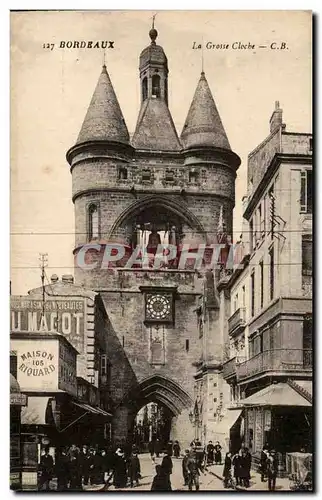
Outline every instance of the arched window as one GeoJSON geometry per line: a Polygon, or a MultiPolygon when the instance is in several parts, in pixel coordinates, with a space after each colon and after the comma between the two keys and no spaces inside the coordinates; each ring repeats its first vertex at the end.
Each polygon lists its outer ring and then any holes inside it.
{"type": "Polygon", "coordinates": [[[91,204],[88,209],[88,236],[89,240],[91,240],[99,237],[99,223],[98,210],[98,206],[95,204],[91,204]]]}
{"type": "Polygon", "coordinates": [[[147,99],[148,93],[148,84],[147,77],[145,77],[142,82],[142,99],[143,101],[147,99]]]}
{"type": "Polygon", "coordinates": [[[158,75],[153,75],[152,80],[152,97],[156,97],[159,98],[160,96],[160,76],[158,75]]]}

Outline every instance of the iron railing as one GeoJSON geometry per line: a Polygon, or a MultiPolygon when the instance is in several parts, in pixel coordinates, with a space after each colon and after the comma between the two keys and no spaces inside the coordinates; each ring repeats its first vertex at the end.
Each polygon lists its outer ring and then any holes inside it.
{"type": "Polygon", "coordinates": [[[261,373],[267,371],[294,372],[295,371],[312,369],[312,350],[310,349],[305,350],[301,349],[274,349],[265,351],[256,355],[244,362],[236,365],[236,371],[237,379],[241,380],[261,373]]]}
{"type": "Polygon", "coordinates": [[[240,307],[232,314],[228,320],[228,330],[229,334],[238,328],[246,325],[246,308],[244,307],[240,307]]]}

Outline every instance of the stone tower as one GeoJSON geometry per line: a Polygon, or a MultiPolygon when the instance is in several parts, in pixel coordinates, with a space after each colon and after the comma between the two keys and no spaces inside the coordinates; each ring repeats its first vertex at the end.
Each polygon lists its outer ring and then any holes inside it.
{"type": "Polygon", "coordinates": [[[141,103],[135,131],[131,140],[110,78],[104,65],[76,143],[67,153],[67,159],[71,167],[75,213],[75,276],[77,283],[99,292],[104,301],[111,325],[111,396],[115,404],[114,437],[119,441],[131,428],[136,412],[147,402],[154,401],[164,405],[172,416],[172,439],[178,437],[183,443],[183,432],[190,441],[194,431],[188,416],[194,404],[194,365],[202,356],[202,343],[198,329],[196,306],[204,288],[203,272],[196,272],[188,258],[185,268],[177,268],[183,245],[190,245],[191,252],[196,252],[200,243],[207,244],[215,243],[220,212],[224,214],[227,232],[232,233],[232,217],[236,171],[240,163],[239,157],[232,151],[204,73],[202,72],[179,140],[168,104],[168,62],[163,48],[156,43],[158,33],[153,27],[149,33],[151,42],[141,53],[139,63],[141,103]],[[148,266],[153,262],[158,244],[171,244],[177,248],[176,258],[164,263],[157,269],[148,266]],[[129,257],[140,246],[149,258],[141,266],[139,261],[128,267],[129,257]],[[110,255],[110,243],[118,243],[123,250],[107,264],[103,257],[110,255]]]}

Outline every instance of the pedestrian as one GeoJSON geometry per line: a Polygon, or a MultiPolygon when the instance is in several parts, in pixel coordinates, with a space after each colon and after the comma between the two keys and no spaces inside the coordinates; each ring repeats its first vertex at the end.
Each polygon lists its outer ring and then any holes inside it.
{"type": "Polygon", "coordinates": [[[178,441],[179,440],[175,440],[174,444],[173,445],[173,452],[174,458],[179,458],[180,456],[180,452],[181,450],[180,445],[178,441]]]}
{"type": "Polygon", "coordinates": [[[268,485],[268,489],[273,492],[276,488],[276,481],[278,470],[278,458],[276,453],[275,450],[271,450],[268,454],[267,461],[267,465],[268,485]]]}
{"type": "Polygon", "coordinates": [[[127,483],[127,472],[126,463],[123,450],[119,447],[116,451],[115,455],[114,470],[114,480],[113,482],[116,489],[126,487],[127,483]]]}
{"type": "Polygon", "coordinates": [[[189,473],[188,486],[190,491],[194,490],[193,489],[193,485],[195,485],[196,491],[198,491],[200,486],[199,485],[199,474],[200,466],[199,466],[196,454],[195,449],[192,448],[189,453],[189,456],[187,462],[187,468],[189,473]]]}
{"type": "Polygon", "coordinates": [[[252,457],[248,449],[249,448],[244,448],[243,455],[243,459],[242,461],[244,469],[244,485],[247,489],[250,485],[250,480],[251,476],[250,474],[252,457]]]}
{"type": "Polygon", "coordinates": [[[189,481],[189,471],[187,466],[189,455],[189,449],[186,449],[182,460],[182,473],[184,482],[184,486],[187,486],[189,481]]]}
{"type": "Polygon", "coordinates": [[[89,450],[89,458],[88,462],[89,470],[89,483],[92,485],[97,484],[98,480],[98,474],[100,465],[99,463],[100,461],[95,448],[91,447],[89,450]]]}
{"type": "Polygon", "coordinates": [[[161,464],[164,471],[164,472],[170,476],[172,474],[173,466],[172,460],[170,455],[171,451],[169,448],[166,452],[165,456],[163,457],[162,462],[161,464]]]}
{"type": "Polygon", "coordinates": [[[140,462],[138,456],[136,452],[132,452],[130,459],[129,457],[128,466],[128,474],[130,481],[130,485],[132,489],[134,485],[134,481],[136,484],[136,486],[139,486],[139,480],[141,476],[140,474],[141,472],[140,462]]]}
{"type": "Polygon", "coordinates": [[[232,487],[233,486],[232,475],[232,456],[230,452],[227,452],[225,458],[223,474],[224,482],[224,488],[232,487]]]}
{"type": "Polygon", "coordinates": [[[207,453],[207,465],[213,465],[214,461],[214,446],[212,442],[213,441],[209,441],[209,442],[206,449],[207,453]]]}
{"type": "Polygon", "coordinates": [[[169,441],[167,445],[166,452],[168,456],[169,454],[170,458],[173,454],[173,442],[171,441],[169,441]]]}
{"type": "Polygon", "coordinates": [[[80,451],[78,447],[74,444],[72,444],[67,454],[69,458],[70,483],[70,490],[75,491],[82,490],[82,474],[80,456],[80,451]]]}
{"type": "Polygon", "coordinates": [[[69,480],[70,482],[69,461],[66,450],[63,446],[60,451],[57,458],[56,465],[57,487],[57,491],[64,491],[68,490],[69,480]]]}
{"type": "Polygon", "coordinates": [[[214,455],[215,465],[221,465],[222,461],[222,456],[221,452],[222,448],[219,442],[220,441],[217,441],[214,447],[215,454],[214,455]]]}
{"type": "Polygon", "coordinates": [[[162,466],[163,465],[156,465],[156,475],[154,476],[151,488],[151,491],[172,491],[171,483],[170,479],[169,474],[168,475],[162,466]]]}
{"type": "Polygon", "coordinates": [[[39,490],[51,491],[50,490],[50,488],[49,483],[53,476],[53,472],[54,466],[53,458],[49,453],[49,449],[46,447],[40,459],[39,470],[40,468],[39,490]]]}
{"type": "Polygon", "coordinates": [[[267,479],[267,464],[268,452],[268,448],[265,446],[264,445],[262,452],[261,450],[260,464],[261,478],[261,482],[265,482],[267,479]]]}
{"type": "Polygon", "coordinates": [[[150,454],[151,460],[154,464],[155,462],[155,445],[154,441],[151,440],[148,444],[148,449],[150,454]]]}
{"type": "Polygon", "coordinates": [[[205,453],[205,449],[204,448],[199,440],[196,440],[193,448],[194,450],[197,462],[198,468],[201,472],[204,472],[205,453]]]}
{"type": "Polygon", "coordinates": [[[155,454],[158,459],[161,451],[161,443],[159,439],[156,439],[155,444],[155,454]]]}
{"type": "Polygon", "coordinates": [[[97,468],[96,474],[95,476],[96,482],[97,480],[96,484],[104,484],[105,482],[105,478],[107,474],[108,471],[107,456],[105,449],[101,449],[100,452],[96,454],[97,468]]]}
{"type": "Polygon", "coordinates": [[[234,467],[234,475],[236,483],[237,486],[241,485],[241,456],[242,452],[240,449],[239,452],[235,454],[233,458],[232,463],[234,467]]]}
{"type": "Polygon", "coordinates": [[[83,445],[82,449],[80,452],[80,456],[81,474],[83,479],[83,483],[84,485],[88,485],[89,479],[89,466],[90,456],[89,452],[88,447],[87,445],[83,445]]]}

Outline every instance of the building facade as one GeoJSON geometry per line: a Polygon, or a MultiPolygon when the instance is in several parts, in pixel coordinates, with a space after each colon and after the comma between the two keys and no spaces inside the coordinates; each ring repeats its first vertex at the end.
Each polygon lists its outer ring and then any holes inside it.
{"type": "Polygon", "coordinates": [[[277,103],[270,121],[270,135],[248,156],[248,193],[244,200],[244,244],[245,256],[243,269],[237,269],[225,279],[223,290],[230,298],[230,316],[228,320],[229,349],[227,359],[223,366],[223,377],[230,385],[232,407],[238,408],[244,421],[241,439],[256,458],[265,444],[276,449],[281,454],[281,470],[285,464],[285,453],[295,451],[312,451],[312,211],[313,195],[312,172],[312,134],[288,132],[282,118],[282,111],[277,103]]]}
{"type": "Polygon", "coordinates": [[[10,373],[16,378],[21,390],[27,397],[27,401],[21,412],[22,489],[37,489],[37,470],[42,449],[48,447],[54,459],[61,446],[77,445],[108,446],[111,442],[111,413],[109,362],[107,347],[109,336],[109,326],[104,306],[97,294],[75,285],[71,276],[65,274],[60,281],[55,274],[50,283],[42,288],[30,290],[28,296],[11,296],[10,373]]]}
{"type": "Polygon", "coordinates": [[[198,246],[216,244],[220,214],[225,220],[227,232],[232,234],[232,213],[235,201],[235,179],[240,160],[231,148],[205,75],[201,74],[180,138],[177,133],[168,105],[169,68],[165,51],[156,43],[157,31],[153,28],[149,33],[151,42],[141,53],[139,61],[139,83],[141,91],[141,105],[134,134],[130,137],[106,67],[103,68],[76,143],[67,153],[72,176],[75,213],[75,279],[78,284],[99,293],[104,303],[113,332],[109,352],[111,364],[111,397],[114,402],[113,435],[116,441],[131,436],[136,414],[146,403],[155,402],[165,406],[172,414],[171,437],[188,443],[200,426],[195,417],[198,399],[194,365],[199,370],[202,361],[202,373],[209,373],[219,403],[221,390],[218,379],[221,362],[221,337],[219,325],[219,309],[215,299],[215,276],[195,269],[196,259],[204,262],[198,246]],[[210,333],[201,338],[199,317],[200,297],[206,289],[207,328],[210,333]],[[156,253],[158,245],[171,245],[174,250],[166,259],[156,253]],[[118,250],[111,255],[111,245],[119,244],[118,250]],[[185,257],[186,247],[191,254],[185,257]],[[135,252],[143,248],[143,255],[135,252]]]}

